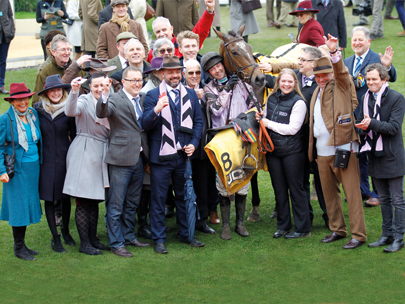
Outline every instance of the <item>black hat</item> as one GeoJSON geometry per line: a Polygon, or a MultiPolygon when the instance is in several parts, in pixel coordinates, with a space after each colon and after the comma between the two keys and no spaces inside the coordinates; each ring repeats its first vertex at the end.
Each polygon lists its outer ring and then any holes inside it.
{"type": "Polygon", "coordinates": [[[36,94],[39,95],[51,89],[54,89],[61,88],[66,90],[71,88],[71,84],[70,83],[66,84],[63,83],[59,74],[55,74],[47,77],[46,80],[43,90],[42,90],[36,94]]]}

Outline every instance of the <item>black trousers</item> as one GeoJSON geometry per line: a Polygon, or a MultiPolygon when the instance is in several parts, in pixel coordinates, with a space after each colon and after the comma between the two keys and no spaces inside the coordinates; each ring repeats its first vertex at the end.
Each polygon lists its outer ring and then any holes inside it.
{"type": "Polygon", "coordinates": [[[209,211],[216,211],[219,201],[218,192],[216,186],[216,172],[214,167],[211,163],[209,159],[192,159],[193,182],[194,186],[194,190],[197,196],[196,202],[199,209],[200,216],[200,220],[197,220],[196,225],[197,228],[200,228],[205,225],[208,218],[209,211]]]}
{"type": "Polygon", "coordinates": [[[291,198],[292,211],[295,224],[294,232],[305,233],[310,232],[311,228],[307,198],[303,184],[304,176],[305,152],[301,152],[295,154],[279,157],[267,153],[266,156],[267,165],[268,165],[272,182],[276,200],[277,220],[277,228],[280,230],[290,230],[292,227],[291,214],[289,200],[291,198]]]}

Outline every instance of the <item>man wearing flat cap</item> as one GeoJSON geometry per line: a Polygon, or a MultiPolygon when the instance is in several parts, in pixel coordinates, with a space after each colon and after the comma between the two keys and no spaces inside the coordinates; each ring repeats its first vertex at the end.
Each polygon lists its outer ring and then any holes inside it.
{"type": "Polygon", "coordinates": [[[360,190],[360,175],[357,155],[359,143],[359,139],[354,126],[355,120],[354,111],[358,103],[353,82],[348,70],[345,66],[341,57],[341,53],[337,49],[338,39],[328,34],[329,39],[323,38],[330,51],[331,58],[322,57],[314,61],[313,70],[318,87],[313,94],[310,106],[310,134],[308,154],[310,161],[317,160],[320,177],[328,215],[331,234],[322,239],[322,243],[330,243],[347,237],[347,230],[342,207],[342,202],[340,194],[340,184],[342,184],[346,196],[349,212],[350,230],[353,236],[342,248],[347,249],[354,249],[364,244],[367,238],[364,215],[360,190]]]}
{"type": "Polygon", "coordinates": [[[188,236],[186,207],[184,200],[184,192],[186,159],[192,156],[199,143],[202,131],[203,120],[197,95],[193,89],[186,88],[181,82],[181,70],[185,67],[181,65],[178,57],[164,57],[161,70],[164,79],[159,86],[147,93],[144,103],[145,110],[142,120],[142,126],[148,133],[148,141],[150,149],[150,154],[149,158],[151,171],[151,205],[150,216],[155,252],[163,254],[168,253],[165,244],[166,239],[165,226],[165,203],[169,185],[171,179],[175,195],[177,222],[180,229],[179,234],[181,242],[189,244],[194,247],[201,247],[205,245],[194,238],[190,243],[188,236]]]}
{"type": "Polygon", "coordinates": [[[127,60],[125,57],[125,53],[124,51],[126,43],[132,38],[137,39],[135,35],[130,32],[124,32],[119,34],[116,38],[116,46],[118,50],[118,55],[113,58],[108,60],[108,65],[113,66],[111,65],[116,66],[115,70],[111,71],[110,75],[114,74],[115,72],[120,71],[124,69],[129,65],[127,60]]]}

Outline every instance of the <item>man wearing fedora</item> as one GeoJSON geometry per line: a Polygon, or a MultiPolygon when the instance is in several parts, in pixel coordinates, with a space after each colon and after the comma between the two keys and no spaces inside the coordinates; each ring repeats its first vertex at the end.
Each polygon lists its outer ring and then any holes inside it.
{"type": "Polygon", "coordinates": [[[198,97],[194,90],[185,87],[181,82],[181,71],[184,67],[180,64],[178,56],[163,58],[162,67],[163,80],[159,87],[148,92],[144,102],[145,110],[142,120],[142,125],[145,131],[148,131],[148,139],[150,150],[151,185],[152,187],[150,216],[155,252],[163,254],[168,253],[165,244],[166,239],[165,226],[165,203],[169,185],[171,179],[175,195],[177,222],[180,229],[179,234],[181,242],[189,244],[194,247],[201,247],[205,245],[194,238],[190,243],[188,235],[186,208],[184,200],[184,193],[186,158],[192,156],[199,144],[203,124],[198,97]]]}
{"type": "Polygon", "coordinates": [[[347,237],[347,230],[342,207],[342,202],[340,194],[340,184],[342,184],[347,199],[352,237],[342,248],[347,249],[354,249],[364,244],[367,238],[360,189],[360,175],[357,155],[359,143],[359,138],[355,130],[354,124],[355,120],[354,111],[358,104],[352,78],[344,64],[337,46],[338,39],[328,34],[329,39],[324,38],[332,58],[322,57],[314,61],[313,71],[318,85],[313,94],[310,106],[310,134],[308,155],[310,161],[317,160],[321,182],[329,219],[329,227],[332,233],[321,240],[325,244],[347,237]],[[342,161],[347,159],[346,164],[342,161]]]}
{"type": "Polygon", "coordinates": [[[110,93],[108,77],[106,80],[103,94],[98,100],[96,108],[96,115],[100,118],[108,118],[111,128],[107,155],[104,160],[109,166],[109,174],[110,186],[108,190],[106,202],[107,220],[107,226],[110,246],[114,254],[123,257],[131,257],[134,255],[126,249],[125,244],[137,247],[145,247],[150,245],[137,240],[135,233],[135,219],[136,211],[140,201],[143,182],[143,173],[148,153],[148,146],[146,138],[143,134],[141,125],[142,107],[144,96],[139,94],[142,84],[142,72],[134,67],[128,67],[123,74],[123,88],[116,93],[110,93]]]}
{"type": "Polygon", "coordinates": [[[118,55],[113,58],[108,60],[108,65],[112,66],[116,66],[116,69],[111,71],[112,76],[115,72],[120,71],[127,67],[129,65],[127,60],[125,57],[124,49],[127,42],[132,38],[136,39],[137,37],[133,34],[130,32],[122,32],[117,36],[116,41],[117,42],[116,46],[118,50],[118,55]]]}

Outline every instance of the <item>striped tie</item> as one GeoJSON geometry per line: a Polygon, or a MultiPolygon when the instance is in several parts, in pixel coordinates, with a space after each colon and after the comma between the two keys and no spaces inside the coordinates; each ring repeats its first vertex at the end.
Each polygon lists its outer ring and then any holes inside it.
{"type": "Polygon", "coordinates": [[[327,4],[326,5],[326,0],[323,0],[323,5],[325,10],[326,10],[327,4]]]}
{"type": "Polygon", "coordinates": [[[175,98],[174,102],[176,106],[178,105],[179,101],[179,89],[173,89],[173,91],[175,94],[175,98]]]}
{"type": "Polygon", "coordinates": [[[361,63],[361,57],[357,57],[357,61],[353,74],[353,76],[356,76],[360,69],[361,63]]]}
{"type": "Polygon", "coordinates": [[[135,109],[138,115],[138,123],[142,129],[141,122],[142,112],[141,108],[139,104],[139,99],[140,99],[138,95],[136,98],[133,98],[135,105],[135,109]]]}

